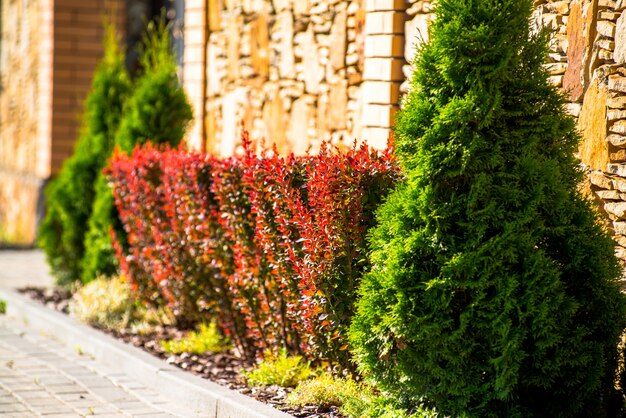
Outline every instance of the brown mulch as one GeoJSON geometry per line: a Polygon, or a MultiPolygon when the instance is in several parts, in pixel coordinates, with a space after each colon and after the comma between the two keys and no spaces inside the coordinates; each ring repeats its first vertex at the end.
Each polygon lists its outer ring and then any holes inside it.
{"type": "MultiPolygon", "coordinates": [[[[254,363],[238,355],[234,350],[222,353],[214,353],[196,354],[184,353],[177,355],[165,352],[159,342],[165,339],[181,339],[186,333],[171,326],[165,327],[156,327],[153,333],[145,335],[134,334],[129,330],[113,331],[102,329],[101,330],[127,343],[140,348],[180,368],[273,406],[287,413],[299,418],[342,418],[336,407],[322,407],[313,405],[297,408],[286,406],[286,399],[291,389],[278,386],[260,387],[251,387],[247,385],[242,375],[243,371],[252,369],[254,363]]],[[[71,293],[62,289],[51,289],[35,287],[25,287],[17,291],[47,306],[67,314],[71,293]]]]}

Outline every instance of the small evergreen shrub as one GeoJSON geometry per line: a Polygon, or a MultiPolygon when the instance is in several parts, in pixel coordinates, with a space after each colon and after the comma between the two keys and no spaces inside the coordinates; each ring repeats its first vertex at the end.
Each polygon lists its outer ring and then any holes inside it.
{"type": "Polygon", "coordinates": [[[283,387],[295,387],[301,382],[314,376],[315,372],[305,360],[300,356],[291,356],[284,350],[275,356],[271,351],[266,351],[261,362],[255,368],[250,371],[245,373],[245,377],[248,384],[252,386],[266,386],[277,385],[283,387]]]}
{"type": "Polygon", "coordinates": [[[124,54],[118,45],[113,26],[108,26],[105,44],[105,56],[96,69],[90,91],[85,101],[82,126],[73,155],[67,159],[57,177],[50,182],[45,191],[47,212],[40,227],[38,241],[59,284],[68,285],[81,278],[82,273],[81,261],[85,253],[85,235],[95,196],[96,180],[112,150],[124,103],[130,90],[130,81],[124,65],[124,54]]]}
{"type": "Polygon", "coordinates": [[[207,353],[218,353],[228,350],[230,347],[229,341],[220,334],[215,323],[207,324],[200,324],[198,331],[192,331],[184,338],[180,340],[165,340],[160,342],[161,346],[166,352],[176,354],[185,353],[194,353],[198,354],[207,353]]]}
{"type": "Polygon", "coordinates": [[[122,229],[114,204],[114,200],[106,178],[103,174],[99,174],[96,180],[95,187],[95,198],[91,214],[87,223],[87,232],[85,236],[85,250],[83,259],[81,260],[82,280],[84,283],[88,283],[98,276],[112,276],[118,272],[119,266],[110,236],[112,229],[119,231],[122,229]]]}
{"type": "Polygon", "coordinates": [[[425,402],[444,416],[501,417],[531,417],[616,416],[614,386],[618,342],[625,325],[625,301],[617,283],[620,272],[612,240],[599,224],[595,211],[577,189],[583,175],[574,156],[579,139],[573,120],[563,113],[564,99],[550,83],[542,66],[547,52],[548,33],[531,34],[529,25],[533,4],[532,0],[439,0],[427,43],[419,50],[410,92],[403,102],[396,126],[397,157],[406,176],[378,211],[378,225],[370,235],[372,270],[362,279],[358,309],[351,328],[351,342],[361,371],[375,381],[379,388],[411,409],[425,402]]]}
{"type": "MultiPolygon", "coordinates": [[[[159,22],[149,22],[140,53],[140,64],[143,72],[134,84],[132,92],[124,109],[115,138],[115,144],[125,151],[130,153],[136,145],[150,141],[155,144],[167,144],[178,145],[182,140],[186,127],[193,117],[191,108],[184,91],[177,78],[175,61],[172,52],[168,27],[162,18],[159,22]]],[[[85,243],[87,250],[82,263],[83,271],[82,278],[83,282],[88,282],[101,274],[109,274],[116,271],[118,266],[110,233],[114,230],[118,238],[123,242],[124,234],[107,180],[101,175],[97,182],[94,210],[89,219],[85,243]]]]}

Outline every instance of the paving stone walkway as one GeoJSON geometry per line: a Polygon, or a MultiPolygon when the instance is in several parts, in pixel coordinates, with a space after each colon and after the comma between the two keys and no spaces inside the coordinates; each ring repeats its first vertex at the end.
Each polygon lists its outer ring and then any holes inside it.
{"type": "MultiPolygon", "coordinates": [[[[15,318],[0,314],[0,418],[35,417],[61,417],[65,418],[94,416],[102,418],[109,417],[190,417],[196,414],[173,402],[165,399],[136,381],[130,376],[113,372],[87,355],[81,353],[80,347],[68,347],[56,340],[53,335],[42,334],[29,329],[28,325],[15,318]]],[[[13,287],[31,284],[38,285],[44,284],[49,279],[42,269],[43,259],[39,251],[21,252],[0,251],[0,286],[13,287]]]]}
{"type": "Polygon", "coordinates": [[[34,286],[52,286],[53,280],[49,273],[49,268],[45,261],[45,257],[42,251],[38,250],[0,250],[0,286],[16,288],[29,285],[34,286]]]}
{"type": "Polygon", "coordinates": [[[192,416],[190,412],[162,398],[158,394],[138,383],[132,377],[122,374],[111,374],[89,356],[80,354],[80,347],[76,347],[74,351],[54,340],[53,336],[34,334],[5,316],[0,321],[0,417],[62,417],[66,418],[95,416],[100,417],[141,417],[152,418],[192,416]]]}

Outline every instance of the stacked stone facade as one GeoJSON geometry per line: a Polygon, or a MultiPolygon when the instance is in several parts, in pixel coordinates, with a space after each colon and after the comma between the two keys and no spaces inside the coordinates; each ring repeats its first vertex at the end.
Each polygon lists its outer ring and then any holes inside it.
{"type": "MultiPolygon", "coordinates": [[[[335,142],[348,142],[361,134],[361,105],[360,88],[363,79],[364,39],[364,6],[360,0],[334,2],[309,0],[232,0],[228,1],[207,1],[205,13],[207,17],[205,62],[204,101],[196,102],[196,115],[203,115],[203,130],[208,150],[224,155],[232,153],[238,145],[242,121],[253,137],[264,138],[276,144],[280,150],[302,152],[310,145],[314,146],[324,139],[331,139],[335,142]]],[[[187,22],[200,20],[187,10],[185,17],[187,22]]],[[[192,55],[185,50],[185,57],[192,55]]]]}
{"type": "MultiPolygon", "coordinates": [[[[193,37],[204,41],[204,72],[197,68],[193,93],[203,92],[205,98],[195,97],[194,106],[200,120],[189,139],[194,146],[226,156],[236,150],[242,125],[251,131],[252,136],[277,144],[279,150],[301,152],[325,140],[348,145],[353,139],[366,140],[375,146],[384,147],[403,93],[407,88],[416,46],[428,38],[427,30],[433,6],[429,0],[205,0],[195,0],[193,13],[186,12],[186,22],[201,21],[194,14],[205,16],[204,36],[193,37]]],[[[626,67],[626,15],[622,18],[626,0],[536,0],[536,30],[546,26],[554,32],[546,64],[551,82],[562,89],[568,98],[566,111],[576,118],[583,138],[578,156],[589,175],[588,191],[597,200],[610,228],[614,229],[620,257],[626,259],[626,67]]],[[[185,51],[186,58],[193,54],[185,51]]]]}
{"type": "Polygon", "coordinates": [[[63,161],[71,152],[80,127],[79,118],[84,98],[89,88],[95,65],[102,56],[103,16],[113,16],[119,28],[123,28],[124,1],[120,0],[0,0],[0,129],[0,242],[30,244],[34,241],[40,212],[43,187],[48,178],[59,170],[63,161]]]}
{"type": "Polygon", "coordinates": [[[568,111],[577,118],[582,140],[578,154],[588,174],[589,183],[585,186],[603,213],[608,227],[613,231],[617,245],[616,252],[619,257],[626,260],[626,18],[626,0],[570,0],[566,1],[539,1],[537,5],[537,15],[539,22],[555,31],[547,66],[554,84],[562,88],[570,102],[567,106],[568,111]]]}
{"type": "Polygon", "coordinates": [[[51,86],[49,67],[52,58],[50,25],[52,9],[51,2],[43,0],[38,2],[20,1],[2,2],[1,12],[0,79],[0,221],[0,241],[27,242],[34,236],[34,214],[43,178],[47,175],[46,165],[49,158],[48,134],[50,130],[51,86]]]}
{"type": "MultiPolygon", "coordinates": [[[[394,116],[406,91],[416,46],[427,39],[433,4],[428,0],[185,0],[184,5],[184,47],[182,77],[196,116],[186,140],[191,147],[226,156],[237,150],[243,125],[254,137],[276,145],[280,151],[302,153],[326,140],[341,146],[362,139],[377,147],[384,147],[392,130],[394,116]]],[[[122,28],[123,0],[54,0],[9,0],[2,0],[0,53],[0,241],[33,242],[35,231],[35,211],[43,182],[58,170],[63,159],[70,153],[78,131],[78,117],[93,69],[102,51],[100,16],[114,8],[122,28]]],[[[583,140],[578,154],[588,174],[587,191],[597,200],[609,227],[614,231],[620,257],[626,259],[626,13],[626,0],[536,0],[535,28],[548,27],[554,32],[546,64],[552,82],[564,90],[569,102],[565,109],[576,118],[583,140]]]]}
{"type": "Polygon", "coordinates": [[[192,0],[185,6],[185,85],[192,98],[197,119],[187,141],[193,146],[223,155],[231,154],[238,147],[242,126],[251,132],[252,137],[276,144],[279,150],[301,153],[325,140],[338,144],[350,144],[354,139],[363,140],[380,147],[385,147],[399,102],[401,87],[406,75],[407,52],[412,56],[415,43],[426,37],[426,23],[430,8],[430,1],[378,0],[192,0]]]}

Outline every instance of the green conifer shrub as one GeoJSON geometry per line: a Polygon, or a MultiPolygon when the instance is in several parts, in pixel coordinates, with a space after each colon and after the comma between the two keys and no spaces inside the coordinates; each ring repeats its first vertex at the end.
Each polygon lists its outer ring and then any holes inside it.
{"type": "MultiPolygon", "coordinates": [[[[191,107],[184,91],[177,78],[175,58],[172,53],[169,29],[163,18],[159,21],[149,23],[140,53],[140,62],[143,72],[134,84],[132,93],[125,108],[115,140],[116,145],[128,153],[137,145],[150,141],[155,144],[167,144],[178,145],[182,139],[186,128],[193,116],[191,107]]],[[[110,229],[114,227],[117,237],[123,241],[124,235],[111,191],[104,176],[100,173],[93,213],[88,222],[88,230],[85,243],[86,253],[81,263],[83,271],[82,280],[86,283],[103,274],[113,274],[117,269],[117,262],[110,235],[110,229]]]]}
{"type": "Polygon", "coordinates": [[[123,51],[119,47],[113,25],[106,27],[105,56],[98,66],[94,75],[91,90],[85,101],[82,126],[73,155],[66,161],[57,177],[50,182],[45,191],[47,211],[40,227],[38,241],[45,252],[52,271],[55,275],[59,284],[68,285],[81,277],[81,267],[80,262],[85,252],[84,239],[95,196],[95,182],[112,151],[116,132],[118,128],[124,102],[130,90],[130,80],[125,68],[123,51]]]}
{"type": "Polygon", "coordinates": [[[149,140],[154,144],[168,144],[176,147],[182,139],[188,124],[193,118],[192,110],[185,93],[177,78],[175,58],[172,53],[169,27],[162,19],[149,24],[144,38],[139,60],[143,73],[136,83],[117,136],[116,143],[124,152],[130,152],[138,144],[142,144],[149,140]]]}
{"type": "Polygon", "coordinates": [[[360,370],[414,412],[422,405],[436,408],[441,416],[498,417],[585,417],[618,416],[612,407],[618,341],[625,324],[625,300],[618,287],[620,267],[614,255],[614,243],[599,224],[596,213],[577,188],[583,175],[574,156],[579,139],[573,120],[562,112],[565,100],[549,82],[542,66],[547,52],[548,33],[533,34],[529,29],[533,0],[438,0],[428,42],[419,49],[410,93],[406,97],[396,125],[396,152],[406,177],[378,211],[379,224],[370,235],[372,270],[363,277],[357,311],[349,335],[360,370]]]}

